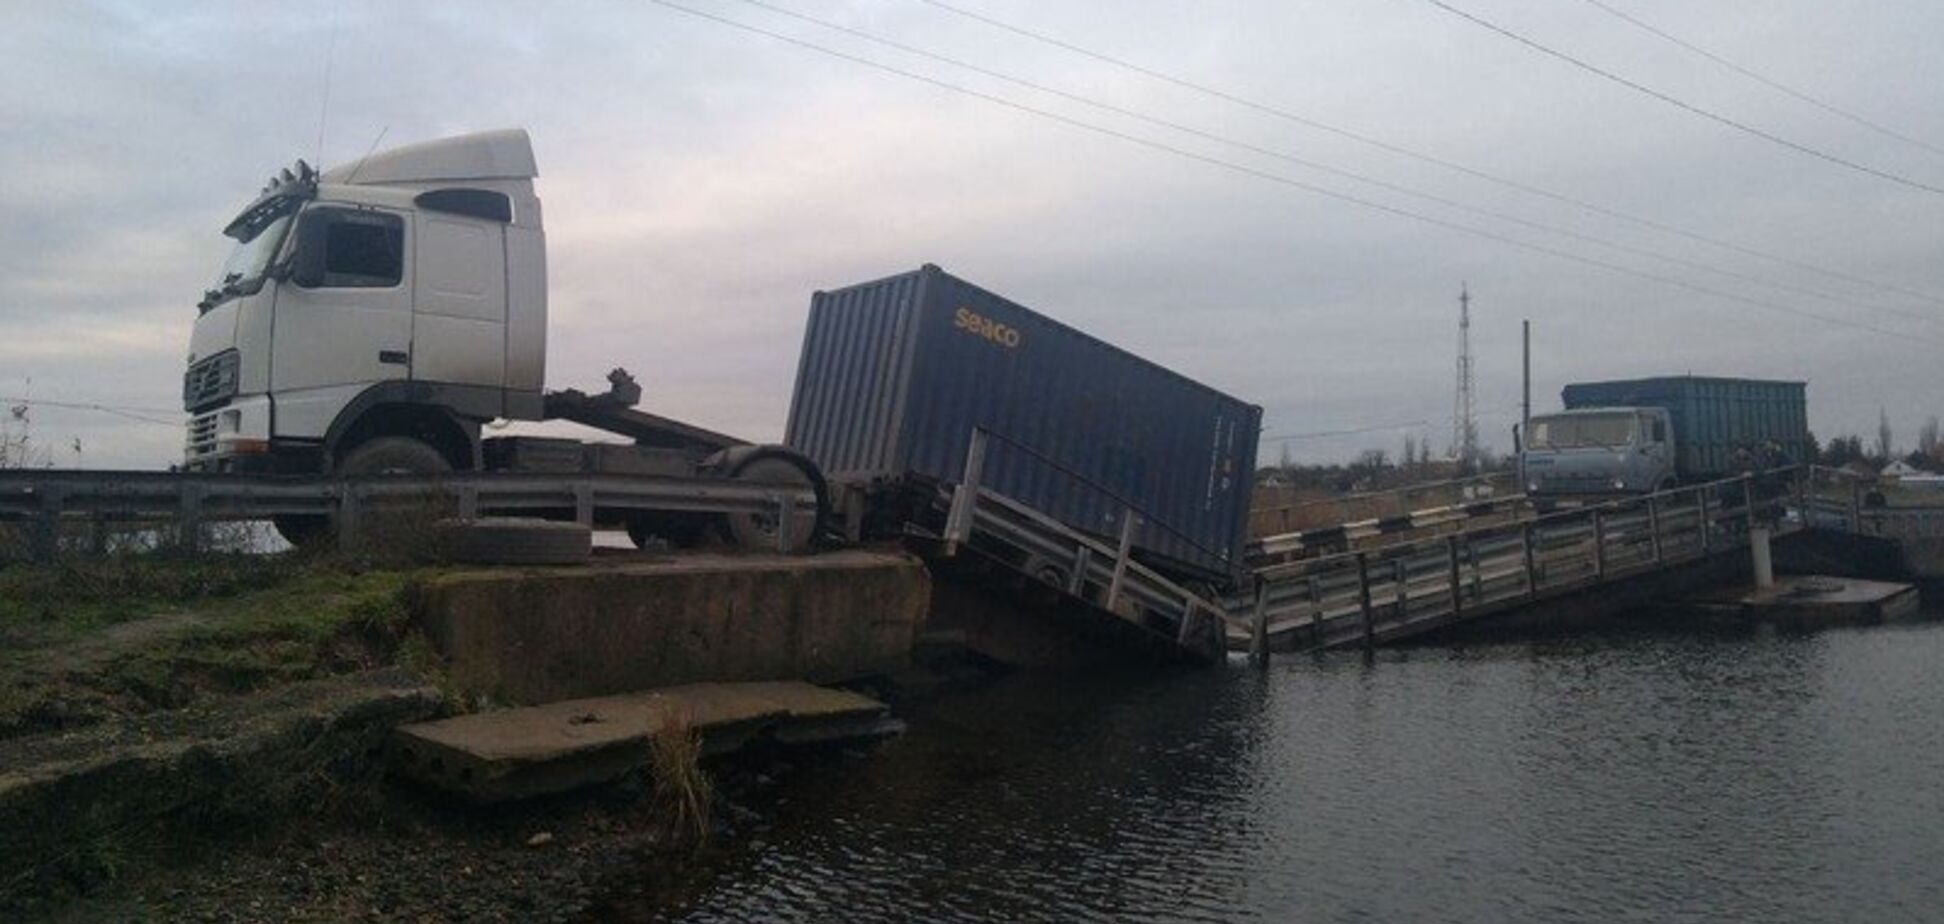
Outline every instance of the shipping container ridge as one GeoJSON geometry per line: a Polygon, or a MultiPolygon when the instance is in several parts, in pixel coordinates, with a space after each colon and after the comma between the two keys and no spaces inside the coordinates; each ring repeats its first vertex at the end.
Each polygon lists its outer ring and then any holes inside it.
{"type": "Polygon", "coordinates": [[[913,272],[813,295],[785,443],[809,455],[834,481],[898,478],[914,474],[946,482],[961,480],[967,447],[975,427],[991,434],[981,483],[1077,528],[1102,536],[1117,536],[1123,511],[1131,506],[1144,518],[1136,543],[1151,561],[1201,577],[1229,577],[1240,564],[1262,410],[927,265],[913,272]]]}

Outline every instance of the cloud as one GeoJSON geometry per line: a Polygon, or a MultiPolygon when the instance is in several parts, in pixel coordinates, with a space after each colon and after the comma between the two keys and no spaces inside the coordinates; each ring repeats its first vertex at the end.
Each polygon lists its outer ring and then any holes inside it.
{"type": "MultiPolygon", "coordinates": [[[[1536,221],[1832,296],[1823,298],[1685,269],[1307,171],[1284,161],[1079,106],[723,0],[691,0],[714,12],[1197,153],[1710,289],[1885,327],[1897,336],[1860,332],[1498,243],[1163,153],[649,6],[601,3],[402,5],[346,0],[333,8],[219,4],[183,9],[135,3],[44,4],[16,12],[0,45],[12,73],[0,98],[0,378],[90,402],[151,409],[173,404],[195,299],[226,248],[219,226],[281,165],[317,155],[326,47],[334,47],[323,160],[353,161],[372,145],[519,124],[535,136],[551,249],[550,377],[557,386],[593,387],[613,364],[635,370],[655,411],[760,439],[780,436],[810,292],[934,263],[1077,327],[1265,406],[1271,431],[1303,433],[1424,419],[1436,445],[1449,433],[1458,284],[1472,286],[1481,408],[1518,401],[1518,321],[1535,321],[1535,402],[1544,409],[1568,380],[1692,371],[1808,380],[1817,432],[1870,431],[1880,404],[1908,431],[1933,411],[1944,304],[1878,290],[1601,216],[1119,70],[905,1],[776,0],[805,12],[1235,139],[1536,221]]],[[[1941,296],[1939,202],[1765,145],[1542,59],[1420,3],[1036,3],[978,0],[973,8],[1292,111],[1686,230],[1941,296]]],[[[1935,4],[1772,3],[1757,22],[1738,11],[1661,0],[1629,9],[1677,34],[1933,142],[1944,143],[1943,64],[1926,45],[1944,21],[1935,4]]],[[[1474,0],[1480,12],[1678,94],[1885,168],[1944,179],[1944,160],[1773,93],[1589,10],[1474,0]]],[[[160,465],[180,442],[166,429],[92,412],[46,412],[34,424],[48,438],[81,434],[87,464],[160,465]]],[[[1368,445],[1396,449],[1400,431],[1292,443],[1298,457],[1345,457],[1368,445]]],[[[1480,426],[1504,446],[1505,417],[1480,426]]]]}

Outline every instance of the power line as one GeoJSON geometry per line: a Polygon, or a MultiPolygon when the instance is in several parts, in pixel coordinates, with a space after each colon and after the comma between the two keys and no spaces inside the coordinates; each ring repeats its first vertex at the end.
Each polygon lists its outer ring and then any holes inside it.
{"type": "Polygon", "coordinates": [[[1887,136],[1944,156],[1944,149],[1890,128],[1877,122],[1791,87],[1665,31],[1601,0],[1584,0],[1589,4],[1639,28],[1755,81],[1803,102],[1887,136]]]}
{"type": "Polygon", "coordinates": [[[1060,114],[817,44],[813,42],[682,5],[671,0],[649,0],[659,6],[837,58],[1073,127],[1263,180],[1525,250],[1660,283],[1683,290],[1844,327],[1865,330],[1902,340],[1942,341],[1740,295],[1515,238],[1497,232],[1396,207],[1274,173],[1060,114]]]}
{"type": "MultiPolygon", "coordinates": [[[[1279,443],[1355,435],[1377,432],[1385,432],[1415,429],[1429,429],[1431,421],[1421,418],[1413,421],[1330,430],[1289,433],[1265,433],[1260,436],[1260,441],[1279,443]]],[[[1519,407],[1515,404],[1487,409],[1478,413],[1478,417],[1491,418],[1504,414],[1519,407]]]]}
{"type": "Polygon", "coordinates": [[[130,408],[91,403],[64,402],[13,396],[0,396],[0,403],[32,407],[39,406],[78,410],[88,410],[102,412],[132,420],[176,428],[183,426],[180,421],[168,421],[145,415],[172,412],[145,408],[130,408]]]}
{"type": "Polygon", "coordinates": [[[1680,99],[1558,50],[1441,0],[1423,1],[1541,53],[1696,115],[1778,145],[1821,160],[1914,189],[1944,195],[1944,188],[1866,165],[1790,139],[1680,99]]]}
{"type": "Polygon", "coordinates": [[[1759,259],[1877,290],[1944,305],[1944,296],[1903,287],[1746,246],[1529,184],[1311,118],[1281,107],[1248,98],[1091,49],[939,0],[916,0],[946,12],[1166,83],[1270,116],[1342,137],[1374,148],[1436,166],[1491,183],[1618,220],[1759,259]]]}
{"type": "MultiPolygon", "coordinates": [[[[1856,302],[1820,290],[1755,276],[1561,227],[1486,208],[1317,162],[1284,151],[1250,143],[1022,78],[876,34],[771,4],[762,0],[740,0],[745,4],[913,55],[920,56],[1012,84],[1122,116],[1420,200],[1532,229],[1726,278],[1806,296],[1848,307],[1856,302]]],[[[1869,306],[1905,318],[1937,324],[1944,318],[1887,306],[1869,306]]]]}

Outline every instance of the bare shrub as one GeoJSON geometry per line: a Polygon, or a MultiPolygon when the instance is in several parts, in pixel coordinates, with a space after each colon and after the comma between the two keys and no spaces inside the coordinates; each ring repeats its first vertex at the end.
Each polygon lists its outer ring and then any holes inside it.
{"type": "Polygon", "coordinates": [[[713,783],[701,766],[703,748],[701,736],[687,710],[669,708],[661,728],[651,741],[650,768],[653,780],[652,810],[667,842],[675,846],[701,846],[707,842],[710,832],[710,814],[714,796],[713,783]]]}

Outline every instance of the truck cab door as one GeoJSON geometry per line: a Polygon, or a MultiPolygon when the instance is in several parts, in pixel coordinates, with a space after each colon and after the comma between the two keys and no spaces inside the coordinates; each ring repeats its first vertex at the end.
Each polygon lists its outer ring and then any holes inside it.
{"type": "Polygon", "coordinates": [[[504,226],[497,222],[427,210],[418,214],[413,317],[414,362],[411,375],[417,380],[501,389],[505,384],[507,301],[504,226]]]}
{"type": "Polygon", "coordinates": [[[378,208],[319,205],[306,210],[299,220],[298,254],[288,278],[278,286],[271,337],[271,383],[277,436],[322,439],[339,410],[360,392],[376,382],[409,378],[412,347],[408,214],[378,208]]]}
{"type": "Polygon", "coordinates": [[[1656,487],[1675,477],[1673,460],[1675,456],[1670,422],[1665,412],[1651,412],[1642,415],[1640,422],[1640,454],[1645,457],[1646,468],[1653,474],[1648,486],[1656,487]]]}

